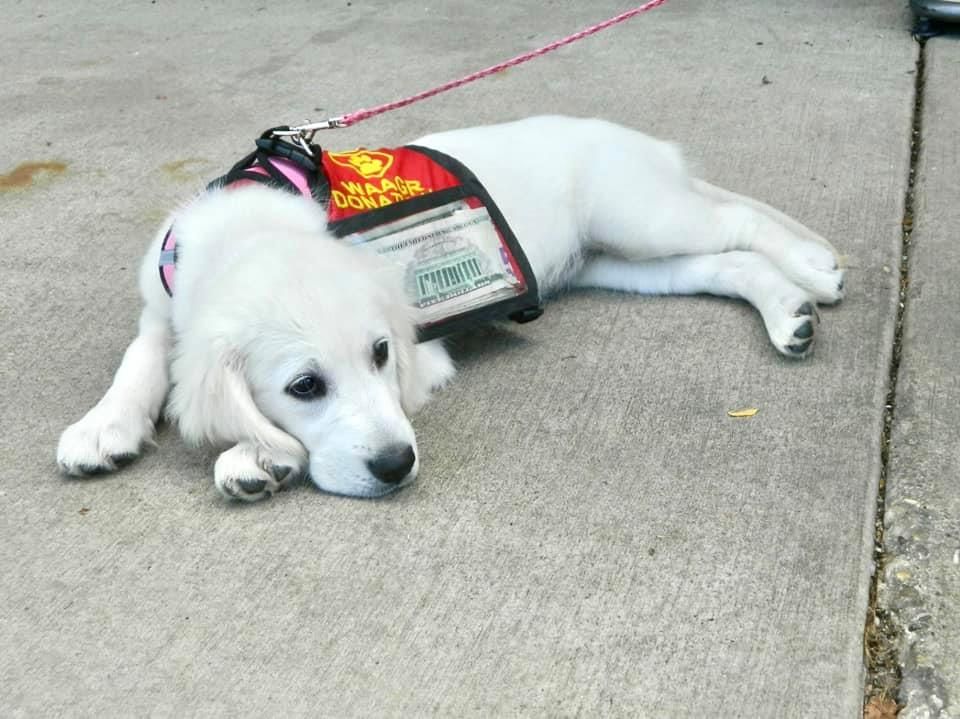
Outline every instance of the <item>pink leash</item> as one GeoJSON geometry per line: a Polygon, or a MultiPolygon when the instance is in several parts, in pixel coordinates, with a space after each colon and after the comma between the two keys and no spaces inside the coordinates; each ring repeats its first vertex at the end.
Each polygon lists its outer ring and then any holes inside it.
{"type": "Polygon", "coordinates": [[[347,127],[361,121],[414,103],[434,96],[526,62],[639,15],[664,4],[667,0],[649,0],[645,4],[546,45],[538,49],[521,54],[513,58],[428,90],[423,91],[408,97],[379,105],[371,108],[362,109],[320,122],[310,123],[284,130],[273,131],[275,135],[289,137],[297,141],[305,149],[311,140],[315,131],[322,129],[330,129],[347,127]]]}

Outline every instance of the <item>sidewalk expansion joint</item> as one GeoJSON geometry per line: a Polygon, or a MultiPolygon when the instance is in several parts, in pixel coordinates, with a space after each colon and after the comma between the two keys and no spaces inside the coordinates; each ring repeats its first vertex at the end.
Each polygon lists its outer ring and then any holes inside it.
{"type": "Polygon", "coordinates": [[[881,464],[875,513],[873,560],[874,566],[864,632],[864,657],[866,668],[864,695],[865,716],[881,716],[894,715],[897,709],[898,695],[902,678],[899,661],[900,629],[888,611],[878,605],[878,590],[883,579],[887,558],[883,552],[884,540],[884,522],[891,436],[896,414],[897,386],[902,351],[903,329],[908,300],[911,240],[914,225],[915,189],[922,138],[922,116],[925,76],[925,40],[918,38],[918,51],[915,72],[914,99],[910,140],[910,162],[903,208],[898,298],[880,448],[881,464]]]}

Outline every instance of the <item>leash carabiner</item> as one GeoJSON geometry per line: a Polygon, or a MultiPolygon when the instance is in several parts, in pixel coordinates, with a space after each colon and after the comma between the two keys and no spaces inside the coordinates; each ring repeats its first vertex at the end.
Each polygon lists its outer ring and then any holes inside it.
{"type": "Polygon", "coordinates": [[[311,144],[316,132],[321,130],[336,129],[348,127],[343,118],[338,117],[312,123],[308,121],[302,125],[277,128],[270,130],[271,137],[285,139],[296,144],[311,157],[315,156],[311,144]]]}

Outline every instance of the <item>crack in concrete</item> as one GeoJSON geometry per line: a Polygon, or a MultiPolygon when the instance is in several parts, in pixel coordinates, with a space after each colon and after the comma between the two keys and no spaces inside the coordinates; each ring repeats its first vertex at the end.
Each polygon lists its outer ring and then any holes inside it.
{"type": "Polygon", "coordinates": [[[874,540],[874,571],[870,591],[864,634],[864,653],[866,668],[864,695],[865,716],[868,705],[890,701],[898,703],[903,679],[901,670],[899,652],[902,640],[902,629],[896,618],[879,604],[878,595],[888,561],[884,549],[884,528],[891,435],[896,413],[897,385],[902,352],[903,328],[908,299],[911,239],[914,225],[915,191],[922,138],[922,117],[925,76],[925,40],[918,38],[919,47],[915,71],[914,99],[911,128],[909,173],[904,200],[899,277],[899,292],[881,440],[881,467],[876,506],[874,540]]]}

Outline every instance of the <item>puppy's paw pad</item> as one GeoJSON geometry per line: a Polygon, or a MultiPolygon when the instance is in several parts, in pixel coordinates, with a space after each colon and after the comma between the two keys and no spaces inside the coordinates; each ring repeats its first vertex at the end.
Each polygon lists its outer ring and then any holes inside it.
{"type": "Polygon", "coordinates": [[[276,488],[276,485],[268,480],[257,477],[230,477],[217,484],[221,492],[227,497],[244,501],[256,501],[271,496],[276,488]]]}
{"type": "Polygon", "coordinates": [[[264,479],[254,478],[229,478],[222,482],[216,484],[223,495],[231,499],[252,502],[271,497],[277,487],[264,479]]]}
{"type": "Polygon", "coordinates": [[[240,478],[235,482],[242,491],[248,494],[257,494],[264,491],[267,486],[267,481],[260,479],[240,478]]]}
{"type": "Polygon", "coordinates": [[[813,303],[806,300],[798,302],[796,298],[784,298],[771,313],[764,315],[771,341],[780,353],[791,358],[802,358],[808,356],[812,350],[819,323],[819,316],[813,303]]]}
{"type": "Polygon", "coordinates": [[[271,474],[278,483],[282,483],[289,478],[292,478],[292,475],[294,468],[288,465],[272,465],[270,471],[271,474]]]}
{"type": "Polygon", "coordinates": [[[138,452],[125,452],[112,455],[109,458],[115,467],[119,469],[127,466],[134,462],[138,457],[138,452]]]}
{"type": "Polygon", "coordinates": [[[249,442],[242,442],[222,453],[215,464],[214,476],[217,489],[226,497],[246,501],[257,501],[270,496],[289,484],[302,473],[301,464],[299,458],[277,453],[249,442]]]}
{"type": "Polygon", "coordinates": [[[817,315],[816,309],[814,305],[810,302],[805,302],[797,308],[794,314],[795,317],[817,315]]]}
{"type": "Polygon", "coordinates": [[[94,408],[82,419],[65,430],[61,436],[57,451],[57,462],[60,470],[69,475],[83,477],[94,476],[114,471],[131,463],[139,456],[142,444],[150,439],[153,429],[152,422],[147,418],[128,413],[130,417],[124,417],[122,412],[109,412],[100,408],[94,408]]]}
{"type": "Polygon", "coordinates": [[[68,473],[74,476],[90,477],[105,474],[113,471],[113,467],[108,464],[82,464],[66,467],[61,463],[61,468],[65,469],[68,473]]]}
{"type": "Polygon", "coordinates": [[[812,321],[807,321],[794,330],[792,337],[803,340],[813,337],[814,330],[812,321]]]}
{"type": "Polygon", "coordinates": [[[801,358],[806,357],[812,345],[813,339],[812,337],[804,341],[792,344],[786,346],[784,354],[794,357],[801,358]]]}

